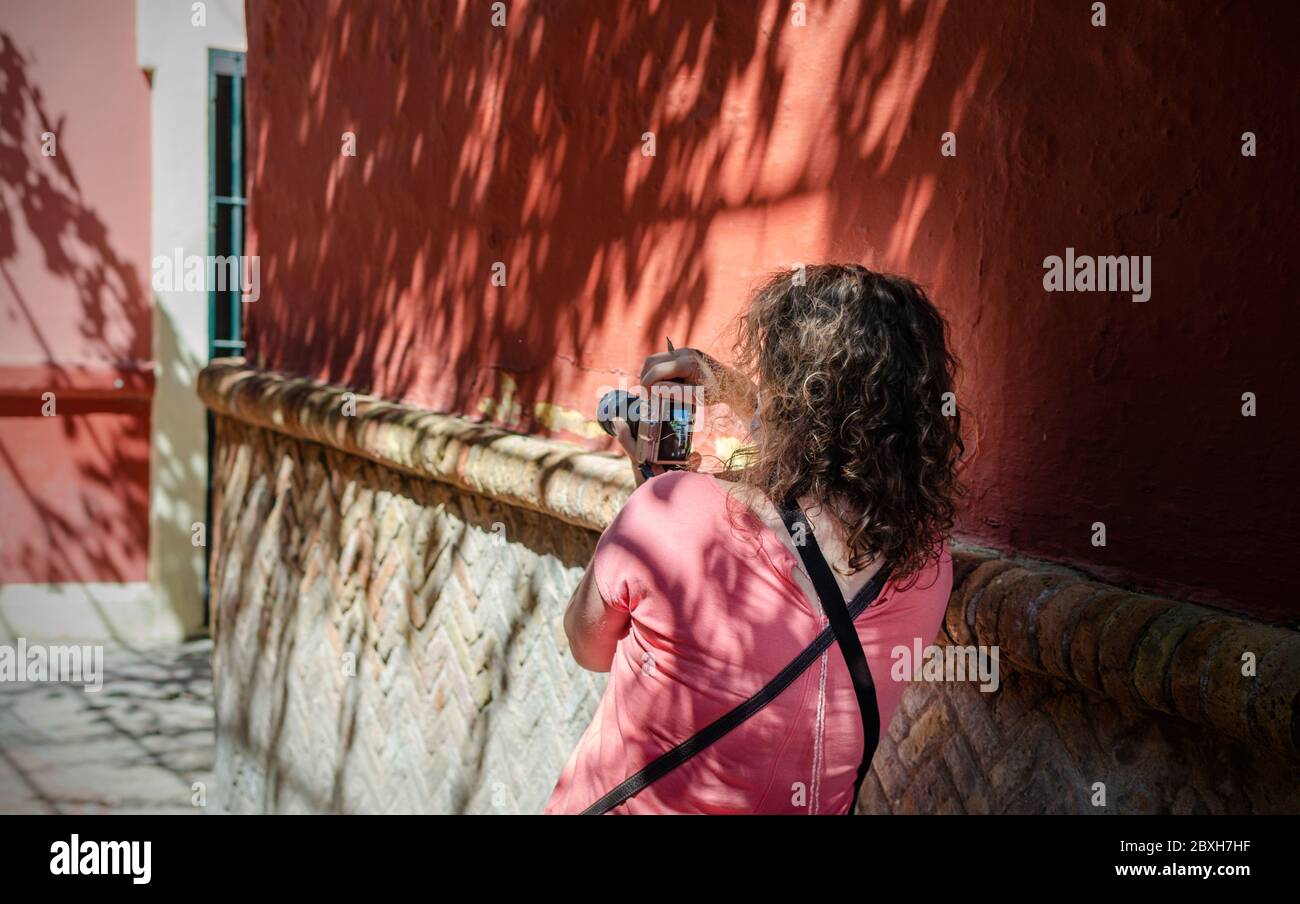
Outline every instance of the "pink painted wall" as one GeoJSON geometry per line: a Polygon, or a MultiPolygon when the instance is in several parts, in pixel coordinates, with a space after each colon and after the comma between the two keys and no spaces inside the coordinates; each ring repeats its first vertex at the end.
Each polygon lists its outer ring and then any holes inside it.
{"type": "Polygon", "coordinates": [[[489,3],[289,4],[249,0],[249,104],[252,247],[262,258],[262,298],[250,313],[251,355],[262,364],[592,445],[542,402],[591,415],[599,387],[636,373],[642,356],[672,340],[716,349],[759,276],[798,261],[855,260],[922,280],[950,318],[965,371],[960,400],[972,417],[971,502],[960,526],[965,537],[1010,551],[1070,562],[1110,580],[1279,618],[1296,617],[1281,563],[1300,538],[1292,459],[1282,442],[1297,401],[1294,343],[1297,91],[1291,3],[1207,4],[1110,2],[1107,27],[1092,28],[1088,2],[809,2],[806,27],[792,25],[788,3],[511,3],[507,28],[491,27],[489,3]],[[1152,255],[1155,293],[1145,305],[1121,295],[1045,294],[1042,261],[1070,245],[1082,253],[1152,255]],[[1258,133],[1258,157],[1241,156],[1241,133],[1258,133]],[[1258,393],[1259,417],[1243,418],[1241,394],[1258,393]],[[943,132],[957,133],[957,157],[940,156],[943,132]],[[1092,522],[1106,522],[1108,546],[1092,547],[1092,522]],[[490,284],[494,262],[507,264],[508,287],[490,284]],[[656,157],[641,156],[643,132],[655,132],[656,157]],[[356,157],[340,154],[344,132],[356,134],[356,157]]]}
{"type": "Polygon", "coordinates": [[[149,89],[136,61],[134,3],[127,0],[97,2],[0,0],[0,307],[0,523],[0,583],[144,580],[147,572],[149,399],[152,386],[149,283],[150,149],[149,89]],[[54,392],[57,416],[42,418],[42,392],[54,392]],[[57,156],[42,155],[42,132],[55,132],[57,156]]]}

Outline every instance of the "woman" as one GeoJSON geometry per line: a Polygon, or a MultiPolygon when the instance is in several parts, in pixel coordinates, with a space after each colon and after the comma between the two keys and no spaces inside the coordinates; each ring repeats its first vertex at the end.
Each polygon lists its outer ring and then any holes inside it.
{"type": "MultiPolygon", "coordinates": [[[[671,379],[704,386],[706,403],[724,402],[751,421],[753,445],[745,465],[726,479],[681,470],[655,476],[638,487],[604,534],[563,619],[573,655],[584,669],[612,672],[597,713],[576,747],[546,807],[549,813],[849,813],[878,736],[886,730],[905,685],[891,656],[895,648],[931,643],[938,633],[953,579],[946,541],[959,491],[960,421],[952,405],[955,362],[947,347],[945,322],[920,288],[904,278],[881,275],[860,266],[825,265],[776,276],[758,291],[741,323],[737,369],[726,368],[697,350],[681,349],[648,357],[640,380],[646,388],[671,379]],[[807,666],[770,697],[737,711],[802,654],[807,666]],[[610,795],[611,790],[692,737],[692,742],[610,795]],[[742,718],[717,739],[719,720],[742,718]]],[[[634,456],[631,432],[620,422],[619,441],[634,456]]]]}

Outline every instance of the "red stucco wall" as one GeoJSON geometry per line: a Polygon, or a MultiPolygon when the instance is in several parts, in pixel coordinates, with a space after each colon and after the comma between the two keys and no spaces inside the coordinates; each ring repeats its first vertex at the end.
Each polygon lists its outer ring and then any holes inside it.
{"type": "Polygon", "coordinates": [[[1074,563],[1106,579],[1280,618],[1294,616],[1282,568],[1299,538],[1288,428],[1297,404],[1294,338],[1297,90],[1292,3],[1108,3],[1108,26],[1093,28],[1089,3],[955,2],[809,3],[807,27],[793,27],[787,3],[511,3],[507,28],[492,28],[489,3],[319,4],[249,1],[249,102],[252,246],[262,257],[263,296],[250,313],[251,353],[260,363],[545,433],[568,422],[538,401],[591,414],[599,387],[636,372],[643,355],[673,341],[715,348],[759,276],[797,261],[855,260],[926,282],[951,321],[965,371],[960,400],[972,416],[971,503],[961,525],[964,536],[1007,550],[1074,563]],[[1123,295],[1045,294],[1042,260],[1069,247],[1084,253],[1152,255],[1154,294],[1144,305],[1123,295]],[[1258,157],[1241,156],[1241,133],[1258,133],[1258,157]],[[1242,392],[1258,394],[1259,417],[1241,416],[1242,392]],[[957,157],[940,156],[943,132],[957,133],[957,157]],[[491,286],[495,261],[507,264],[508,287],[491,286]],[[1094,521],[1106,522],[1108,546],[1091,545],[1094,521]],[[641,156],[643,132],[656,133],[656,157],[641,156]],[[343,132],[356,134],[356,157],[340,155],[343,132]]]}
{"type": "Polygon", "coordinates": [[[150,149],[148,85],[136,62],[135,5],[129,0],[87,3],[76,0],[0,0],[0,305],[0,583],[144,580],[147,572],[150,355],[149,257],[150,149]],[[42,132],[55,132],[57,156],[42,156],[42,132]],[[56,417],[41,417],[44,392],[54,392],[56,417]]]}

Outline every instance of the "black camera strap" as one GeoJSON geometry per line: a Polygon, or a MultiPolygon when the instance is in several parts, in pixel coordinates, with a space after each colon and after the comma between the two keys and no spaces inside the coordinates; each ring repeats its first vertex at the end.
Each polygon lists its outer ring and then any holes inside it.
{"type": "MultiPolygon", "coordinates": [[[[857,613],[851,614],[832,572],[813,535],[811,525],[798,505],[791,500],[782,509],[782,517],[787,529],[796,541],[796,547],[815,588],[847,666],[858,701],[863,730],[863,755],[856,774],[853,795],[846,815],[854,814],[862,785],[879,740],[879,715],[874,685],[865,654],[853,623],[857,613]]],[[[886,563],[866,586],[871,586],[883,578],[887,579],[890,568],[886,563]]]]}
{"type": "Polygon", "coordinates": [[[694,735],[663,754],[612,789],[584,811],[582,815],[600,815],[623,803],[726,735],[761,710],[784,691],[834,642],[838,643],[849,669],[860,708],[864,731],[863,757],[858,769],[848,813],[853,813],[861,786],[878,742],[879,718],[873,683],[853,621],[878,598],[889,578],[890,566],[887,562],[847,605],[828,565],[816,542],[807,518],[793,501],[782,508],[782,518],[796,545],[830,622],[803,651],[754,695],[694,735]]]}

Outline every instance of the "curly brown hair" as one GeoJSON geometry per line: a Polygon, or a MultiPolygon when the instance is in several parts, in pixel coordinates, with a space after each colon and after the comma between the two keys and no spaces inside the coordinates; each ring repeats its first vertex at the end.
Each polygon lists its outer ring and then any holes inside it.
{"type": "Polygon", "coordinates": [[[915,576],[938,557],[940,540],[952,529],[957,499],[964,493],[956,471],[964,449],[954,391],[957,362],[947,346],[947,324],[921,287],[906,278],[876,273],[862,266],[826,264],[777,274],[760,287],[742,320],[736,350],[737,365],[757,379],[759,394],[756,446],[740,477],[779,505],[786,499],[812,497],[842,528],[854,572],[877,558],[892,562],[896,578],[915,576]]]}

